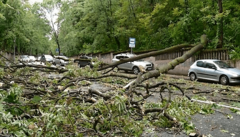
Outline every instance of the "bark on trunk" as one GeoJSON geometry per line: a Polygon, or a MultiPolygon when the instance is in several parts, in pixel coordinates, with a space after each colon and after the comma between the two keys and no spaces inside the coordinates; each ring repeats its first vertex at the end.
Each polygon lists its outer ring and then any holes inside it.
{"type": "Polygon", "coordinates": [[[189,58],[195,54],[197,52],[203,49],[207,43],[207,39],[206,35],[202,35],[201,38],[201,43],[198,45],[194,47],[189,51],[182,56],[173,60],[166,65],[162,67],[155,70],[149,72],[141,76],[141,80],[138,82],[140,83],[148,79],[153,77],[157,77],[160,76],[161,73],[165,73],[170,70],[176,68],[174,67],[184,62],[189,58]]]}
{"type": "Polygon", "coordinates": [[[104,67],[98,69],[98,71],[103,70],[108,68],[117,66],[117,65],[132,61],[137,60],[148,57],[153,56],[159,55],[174,51],[179,50],[183,48],[193,47],[193,45],[189,44],[180,44],[182,45],[178,45],[168,48],[167,48],[163,50],[150,52],[150,53],[143,54],[138,56],[126,59],[121,60],[117,62],[115,62],[111,64],[104,67]]]}
{"type": "MultiPolygon", "coordinates": [[[[219,40],[217,48],[222,48],[223,46],[223,18],[221,18],[219,24],[219,40]]],[[[222,4],[222,0],[218,0],[219,13],[222,13],[223,11],[222,4]]]]}
{"type": "Polygon", "coordinates": [[[201,43],[194,47],[189,51],[182,56],[173,60],[166,65],[164,65],[164,66],[160,68],[155,68],[157,69],[148,72],[142,75],[139,80],[135,80],[130,83],[132,84],[127,84],[129,85],[124,87],[125,89],[132,85],[138,85],[136,84],[141,83],[146,80],[150,78],[157,77],[161,75],[159,74],[165,73],[170,70],[176,68],[174,67],[184,62],[189,58],[195,54],[197,52],[201,50],[205,47],[207,43],[207,39],[206,35],[202,35],[201,38],[201,43]]]}

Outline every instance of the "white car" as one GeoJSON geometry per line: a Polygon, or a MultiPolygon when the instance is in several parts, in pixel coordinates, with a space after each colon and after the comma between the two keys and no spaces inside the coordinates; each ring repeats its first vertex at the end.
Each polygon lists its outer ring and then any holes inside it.
{"type": "MultiPolygon", "coordinates": [[[[133,71],[134,74],[138,74],[141,71],[146,71],[153,70],[154,68],[154,64],[148,61],[140,60],[136,60],[136,61],[124,63],[117,66],[119,69],[126,70],[133,71]]],[[[111,60],[114,62],[118,61],[122,59],[130,58],[138,55],[126,53],[121,53],[123,54],[119,54],[115,55],[113,59],[111,60]]]]}
{"type": "Polygon", "coordinates": [[[40,61],[43,62],[48,62],[52,63],[54,58],[50,55],[42,55],[40,61]]]}
{"type": "Polygon", "coordinates": [[[25,62],[29,62],[30,60],[28,55],[20,55],[20,61],[25,62]]]}
{"type": "Polygon", "coordinates": [[[59,64],[59,65],[63,66],[68,64],[68,61],[66,61],[70,59],[69,58],[65,56],[55,56],[55,58],[53,60],[53,64],[55,65],[59,64]]]}
{"type": "Polygon", "coordinates": [[[33,56],[29,56],[29,61],[32,62],[36,61],[36,58],[33,56]]]}

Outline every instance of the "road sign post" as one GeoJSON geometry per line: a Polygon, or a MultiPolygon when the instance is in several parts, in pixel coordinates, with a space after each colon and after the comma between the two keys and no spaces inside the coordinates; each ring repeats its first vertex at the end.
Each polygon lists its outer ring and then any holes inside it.
{"type": "Polygon", "coordinates": [[[135,44],[136,42],[135,38],[129,38],[129,46],[131,49],[131,55],[132,53],[132,48],[135,48],[135,44]]]}

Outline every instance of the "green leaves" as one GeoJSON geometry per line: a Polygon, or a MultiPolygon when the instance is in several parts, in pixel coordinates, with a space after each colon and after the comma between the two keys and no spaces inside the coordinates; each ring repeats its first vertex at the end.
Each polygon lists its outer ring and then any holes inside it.
{"type": "Polygon", "coordinates": [[[10,103],[16,103],[14,104],[19,103],[18,101],[18,97],[15,93],[11,92],[4,100],[5,102],[10,103]]]}
{"type": "Polygon", "coordinates": [[[36,104],[40,103],[40,102],[42,98],[40,96],[36,96],[36,95],[32,98],[31,102],[36,104]]]}

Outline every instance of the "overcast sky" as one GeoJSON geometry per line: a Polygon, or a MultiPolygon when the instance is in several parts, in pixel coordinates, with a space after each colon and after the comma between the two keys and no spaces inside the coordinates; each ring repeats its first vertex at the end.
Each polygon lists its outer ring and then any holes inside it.
{"type": "Polygon", "coordinates": [[[30,5],[31,4],[34,4],[36,2],[42,2],[44,0],[29,0],[30,5]]]}

